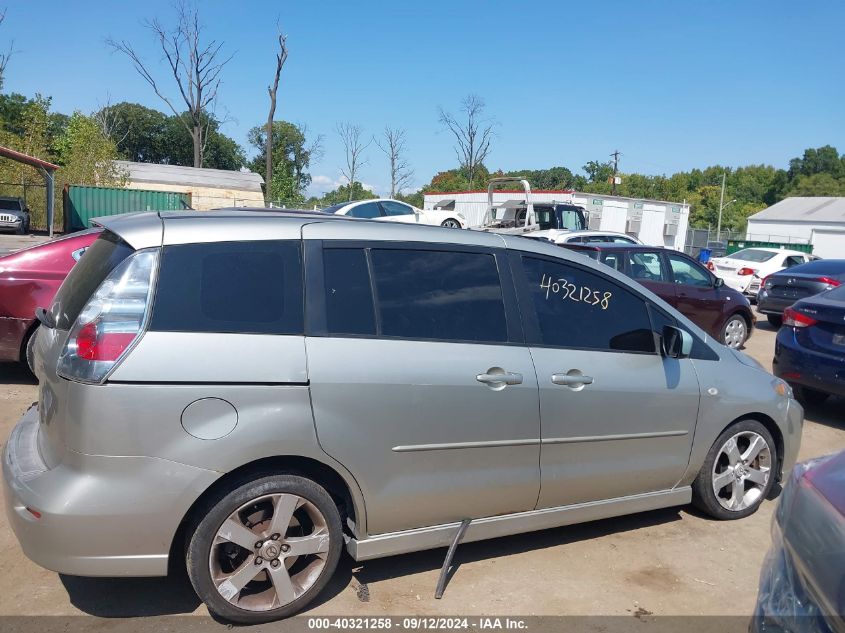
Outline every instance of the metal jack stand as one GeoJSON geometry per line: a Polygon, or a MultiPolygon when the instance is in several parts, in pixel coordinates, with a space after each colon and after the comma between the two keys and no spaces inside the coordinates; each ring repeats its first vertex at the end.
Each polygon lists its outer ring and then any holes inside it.
{"type": "Polygon", "coordinates": [[[471,522],[471,519],[464,519],[461,523],[453,540],[449,548],[442,567],[435,593],[435,599],[441,599],[445,589],[449,569],[456,550],[465,533],[467,528],[471,522]]]}

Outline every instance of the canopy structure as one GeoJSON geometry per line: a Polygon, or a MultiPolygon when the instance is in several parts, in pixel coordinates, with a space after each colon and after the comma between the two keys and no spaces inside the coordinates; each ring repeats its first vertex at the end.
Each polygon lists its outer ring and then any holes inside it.
{"type": "Polygon", "coordinates": [[[35,157],[30,156],[6,147],[0,146],[0,157],[2,157],[31,166],[38,170],[44,178],[45,182],[46,198],[46,207],[49,236],[53,237],[54,203],[54,172],[60,167],[56,165],[35,157]]]}

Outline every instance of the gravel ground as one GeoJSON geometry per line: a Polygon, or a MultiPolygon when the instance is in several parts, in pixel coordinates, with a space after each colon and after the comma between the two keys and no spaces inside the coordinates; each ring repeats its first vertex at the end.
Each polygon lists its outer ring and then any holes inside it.
{"type": "MultiPolygon", "coordinates": [[[[415,614],[626,615],[661,614],[750,615],[754,606],[761,563],[770,543],[769,529],[774,503],[768,501],[752,518],[734,522],[714,522],[687,508],[664,510],[460,546],[455,560],[457,567],[442,600],[434,600],[433,595],[445,550],[428,551],[357,564],[344,555],[334,581],[308,614],[383,615],[415,614]]],[[[160,579],[86,579],[63,576],[40,568],[25,558],[3,516],[0,520],[0,615],[56,615],[89,614],[108,617],[206,613],[184,576],[160,579]]],[[[845,449],[845,402],[839,399],[807,411],[800,460],[845,449]]],[[[24,372],[16,367],[0,365],[0,436],[4,441],[17,419],[36,398],[36,387],[24,372]]],[[[770,366],[775,333],[763,319],[746,350],[766,366],[770,366]]]]}

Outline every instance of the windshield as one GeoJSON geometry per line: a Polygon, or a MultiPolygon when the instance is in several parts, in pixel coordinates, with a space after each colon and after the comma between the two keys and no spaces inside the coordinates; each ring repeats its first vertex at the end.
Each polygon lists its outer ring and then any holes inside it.
{"type": "Polygon", "coordinates": [[[0,210],[12,210],[21,211],[21,203],[17,200],[0,199],[0,210]]]}
{"type": "Polygon", "coordinates": [[[757,249],[743,249],[727,256],[732,259],[736,259],[744,261],[757,262],[764,262],[773,258],[776,253],[757,249]]]}

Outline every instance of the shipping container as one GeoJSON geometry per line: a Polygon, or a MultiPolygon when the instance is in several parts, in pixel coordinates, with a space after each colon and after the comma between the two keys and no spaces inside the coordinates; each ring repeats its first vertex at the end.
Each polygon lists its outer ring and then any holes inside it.
{"type": "Polygon", "coordinates": [[[63,192],[64,230],[67,233],[91,227],[91,218],[149,211],[181,210],[190,209],[191,195],[185,193],[145,190],[72,185],[66,185],[63,192]]]}

